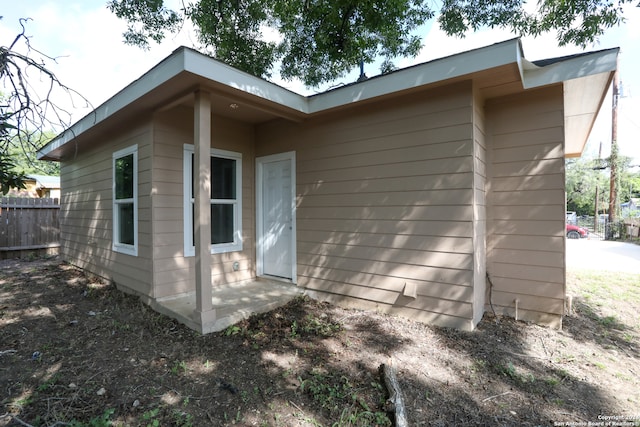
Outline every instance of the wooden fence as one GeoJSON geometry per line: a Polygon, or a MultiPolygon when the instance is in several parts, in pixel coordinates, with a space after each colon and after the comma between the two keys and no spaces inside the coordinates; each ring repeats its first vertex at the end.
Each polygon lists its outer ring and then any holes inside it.
{"type": "Polygon", "coordinates": [[[19,257],[33,253],[54,254],[58,252],[60,235],[59,218],[60,207],[58,199],[44,198],[27,198],[1,197],[0,202],[0,259],[19,257]]]}
{"type": "Polygon", "coordinates": [[[625,231],[628,237],[633,238],[640,238],[640,218],[628,218],[624,220],[624,225],[626,230],[625,231]]]}

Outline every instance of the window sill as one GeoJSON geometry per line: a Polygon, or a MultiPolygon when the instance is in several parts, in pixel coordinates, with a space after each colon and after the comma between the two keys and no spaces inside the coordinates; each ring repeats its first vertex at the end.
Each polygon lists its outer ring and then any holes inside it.
{"type": "Polygon", "coordinates": [[[115,243],[112,247],[112,251],[119,253],[120,253],[133,256],[138,256],[138,250],[136,246],[124,245],[115,245],[115,243]]]}
{"type": "MultiPolygon", "coordinates": [[[[211,255],[236,252],[241,252],[243,249],[242,244],[235,244],[233,245],[228,245],[213,247],[211,248],[210,253],[211,255]]],[[[195,257],[195,247],[192,247],[191,250],[186,250],[184,257],[195,257]]]]}

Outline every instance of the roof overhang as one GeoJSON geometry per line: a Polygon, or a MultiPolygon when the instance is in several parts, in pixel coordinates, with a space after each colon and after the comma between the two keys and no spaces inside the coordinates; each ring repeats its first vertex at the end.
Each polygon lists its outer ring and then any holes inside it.
{"type": "Polygon", "coordinates": [[[522,61],[522,75],[523,85],[525,89],[554,84],[562,83],[564,94],[565,157],[577,157],[582,154],[598,113],[605,98],[616,68],[619,49],[615,48],[602,51],[543,61],[544,66],[539,66],[524,59],[522,61]]]}
{"type": "Polygon", "coordinates": [[[385,98],[479,76],[492,70],[513,69],[520,73],[518,91],[555,84],[563,84],[565,96],[565,130],[568,155],[575,156],[581,153],[615,69],[618,49],[614,49],[552,60],[540,67],[524,59],[519,38],[507,41],[414,66],[308,97],[297,94],[277,85],[235,69],[207,56],[185,47],[179,48],[163,61],[59,135],[38,152],[38,159],[59,160],[71,155],[80,147],[90,145],[97,136],[120,126],[122,120],[128,120],[181,103],[190,102],[195,91],[202,90],[212,93],[213,113],[229,114],[228,107],[231,103],[243,106],[238,118],[251,123],[258,123],[279,118],[300,121],[315,115],[385,98]]]}

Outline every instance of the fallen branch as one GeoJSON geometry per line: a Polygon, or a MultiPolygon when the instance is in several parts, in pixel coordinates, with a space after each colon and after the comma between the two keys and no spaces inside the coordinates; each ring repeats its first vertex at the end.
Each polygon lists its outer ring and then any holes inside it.
{"type": "Polygon", "coordinates": [[[506,391],[506,392],[496,395],[491,396],[484,399],[483,400],[482,402],[486,402],[495,398],[503,396],[511,393],[511,391],[506,391]]]}
{"type": "Polygon", "coordinates": [[[389,393],[389,397],[386,402],[386,411],[395,413],[395,427],[408,427],[408,424],[406,411],[399,382],[398,382],[392,358],[390,358],[388,363],[380,365],[380,370],[386,387],[389,393]]]}
{"type": "Polygon", "coordinates": [[[13,354],[17,353],[17,350],[11,349],[8,350],[0,351],[0,356],[2,356],[6,354],[13,354]]]}
{"type": "MultiPolygon", "coordinates": [[[[33,425],[25,422],[19,418],[12,415],[12,419],[19,424],[25,427],[34,427],[33,425]]],[[[56,421],[55,423],[48,427],[66,426],[70,426],[72,424],[60,421],[56,421]]]]}
{"type": "Polygon", "coordinates": [[[549,352],[546,346],[542,337],[540,337],[540,341],[544,350],[546,355],[550,356],[549,357],[553,356],[553,352],[549,355],[549,352]]]}
{"type": "MultiPolygon", "coordinates": [[[[19,418],[15,416],[11,416],[11,419],[16,422],[22,426],[27,427],[36,427],[33,425],[23,421],[19,418]]],[[[49,427],[68,426],[72,425],[70,423],[66,423],[63,421],[56,421],[56,422],[50,425],[49,427]]]]}
{"type": "Polygon", "coordinates": [[[14,416],[12,416],[12,419],[19,424],[25,427],[32,427],[34,426],[23,421],[19,418],[14,416]]]}
{"type": "Polygon", "coordinates": [[[545,356],[530,355],[526,354],[513,352],[507,351],[507,353],[520,357],[533,358],[545,360],[549,360],[549,357],[545,356]]]}
{"type": "Polygon", "coordinates": [[[294,401],[289,400],[289,403],[301,412],[304,413],[304,411],[297,405],[293,402],[294,401]]]}

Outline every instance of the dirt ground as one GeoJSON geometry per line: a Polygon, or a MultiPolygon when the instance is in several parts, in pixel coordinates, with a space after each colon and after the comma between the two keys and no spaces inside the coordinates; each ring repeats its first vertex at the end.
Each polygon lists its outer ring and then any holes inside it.
{"type": "Polygon", "coordinates": [[[574,295],[572,315],[565,318],[562,331],[487,315],[474,333],[435,327],[375,313],[347,310],[301,298],[278,310],[251,318],[220,333],[202,336],[150,310],[137,299],[120,292],[112,286],[56,259],[0,262],[0,426],[224,426],[392,426],[384,405],[387,393],[379,373],[380,365],[394,359],[411,426],[461,426],[640,425],[640,275],[586,272],[568,274],[569,293],[574,295]]]}

